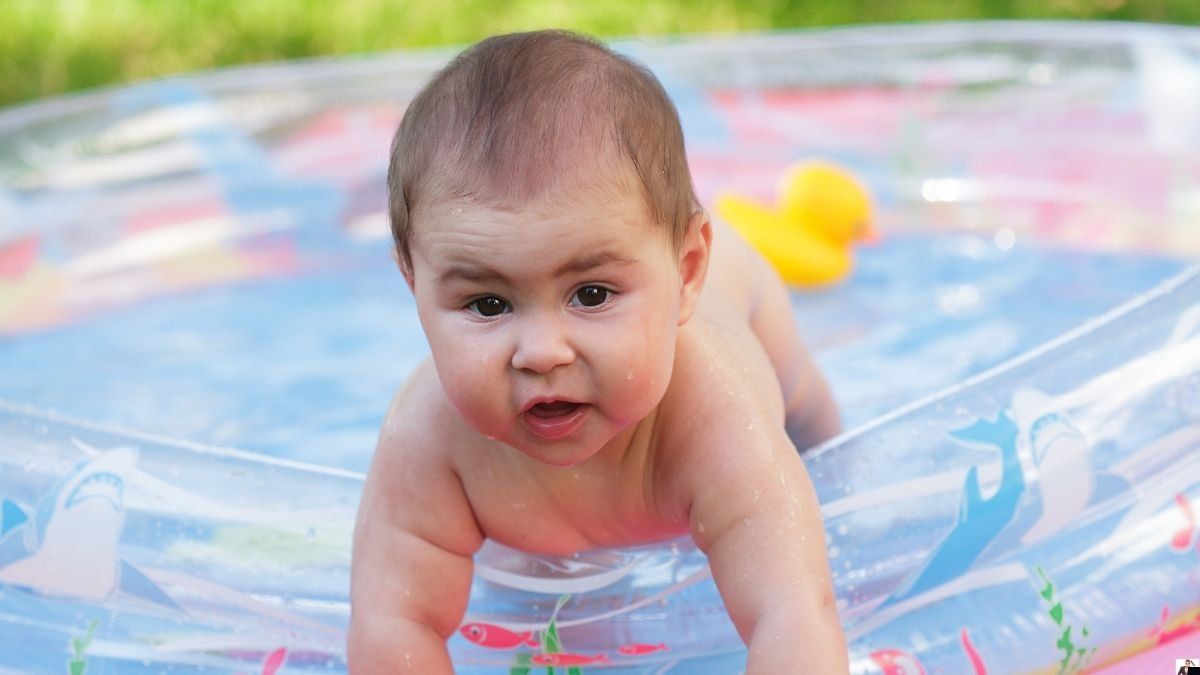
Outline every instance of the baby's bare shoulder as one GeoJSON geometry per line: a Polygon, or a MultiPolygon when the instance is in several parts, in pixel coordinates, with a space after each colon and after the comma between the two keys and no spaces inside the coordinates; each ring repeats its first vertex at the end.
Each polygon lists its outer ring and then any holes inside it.
{"type": "Polygon", "coordinates": [[[381,429],[377,451],[410,455],[413,460],[454,465],[454,456],[463,448],[485,440],[465,424],[445,395],[431,360],[427,360],[415,369],[392,400],[381,429]]]}
{"type": "Polygon", "coordinates": [[[782,392],[772,367],[761,346],[748,329],[743,334],[735,328],[694,320],[681,330],[671,385],[661,407],[658,475],[671,476],[671,489],[677,499],[687,501],[697,482],[711,482],[711,477],[725,471],[729,462],[745,462],[754,454],[771,454],[778,451],[781,440],[786,441],[782,392]]]}
{"type": "Polygon", "coordinates": [[[465,424],[445,395],[431,361],[427,361],[416,368],[393,399],[383,422],[370,472],[369,483],[375,483],[379,490],[410,496],[410,501],[428,500],[430,489],[446,490],[467,498],[461,470],[463,456],[468,456],[486,440],[465,424]]]}
{"type": "Polygon", "coordinates": [[[681,329],[671,383],[664,401],[664,411],[670,420],[694,416],[697,411],[704,411],[718,421],[755,412],[783,421],[782,392],[772,365],[762,346],[748,326],[716,323],[699,317],[681,329]]]}

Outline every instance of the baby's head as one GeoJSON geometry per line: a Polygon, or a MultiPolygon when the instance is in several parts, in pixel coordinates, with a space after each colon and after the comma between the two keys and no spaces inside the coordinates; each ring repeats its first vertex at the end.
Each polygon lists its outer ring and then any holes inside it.
{"type": "Polygon", "coordinates": [[[410,105],[394,141],[389,179],[390,210],[398,260],[412,290],[444,394],[472,428],[551,465],[572,465],[589,458],[651,414],[665,395],[674,363],[677,330],[693,313],[706,271],[711,230],[693,194],[678,116],[661,86],[647,71],[590,39],[549,31],[493,37],[464,52],[436,76],[410,105]]]}
{"type": "Polygon", "coordinates": [[[540,31],[491,37],[466,50],[432,78],[408,108],[393,142],[388,180],[391,225],[399,260],[407,271],[411,261],[411,242],[431,208],[470,201],[507,209],[534,202],[572,201],[588,194],[602,198],[620,193],[636,195],[676,250],[682,240],[689,219],[699,211],[686,158],[683,137],[676,110],[658,80],[643,67],[590,38],[561,31],[540,31]]]}

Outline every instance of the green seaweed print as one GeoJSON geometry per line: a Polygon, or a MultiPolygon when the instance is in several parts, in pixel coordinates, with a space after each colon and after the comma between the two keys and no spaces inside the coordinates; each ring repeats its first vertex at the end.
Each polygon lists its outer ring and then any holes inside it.
{"type": "MultiPolygon", "coordinates": [[[[550,619],[540,641],[543,654],[563,654],[566,650],[557,632],[557,617],[559,612],[572,596],[565,594],[557,601],[550,619]]],[[[510,669],[510,675],[530,675],[531,671],[536,667],[533,662],[533,655],[526,653],[517,653],[514,664],[510,669]]],[[[578,667],[570,667],[566,669],[568,675],[583,675],[582,669],[578,667]]],[[[555,675],[556,667],[548,666],[546,670],[547,675],[555,675]]]]}
{"type": "Polygon", "coordinates": [[[1082,642],[1090,636],[1086,625],[1080,627],[1078,636],[1073,640],[1072,635],[1073,626],[1066,622],[1066,616],[1063,604],[1055,601],[1054,585],[1040,566],[1035,569],[1046,586],[1039,593],[1049,606],[1048,615],[1062,631],[1059,635],[1055,646],[1064,653],[1059,665],[1058,675],[1080,672],[1095,653],[1096,647],[1089,648],[1084,644],[1075,645],[1075,640],[1082,642]]]}
{"type": "Polygon", "coordinates": [[[69,675],[84,675],[86,668],[86,662],[85,653],[92,641],[96,630],[101,621],[93,619],[88,625],[86,633],[84,637],[71,637],[71,645],[72,657],[67,663],[67,671],[69,675]]]}

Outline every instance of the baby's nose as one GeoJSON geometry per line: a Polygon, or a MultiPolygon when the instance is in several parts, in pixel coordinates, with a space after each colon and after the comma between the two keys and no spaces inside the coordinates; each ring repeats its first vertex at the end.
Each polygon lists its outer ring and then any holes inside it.
{"type": "Polygon", "coordinates": [[[544,318],[527,322],[518,335],[511,362],[514,369],[541,374],[545,374],[558,367],[572,363],[575,359],[575,352],[565,328],[558,321],[551,318],[544,318]]]}

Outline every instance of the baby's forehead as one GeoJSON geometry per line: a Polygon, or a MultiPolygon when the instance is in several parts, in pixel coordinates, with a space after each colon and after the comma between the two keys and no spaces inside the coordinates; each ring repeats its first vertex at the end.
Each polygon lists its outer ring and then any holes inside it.
{"type": "Polygon", "coordinates": [[[647,211],[636,197],[610,199],[601,203],[565,203],[561,200],[510,205],[500,205],[462,200],[450,200],[433,209],[415,225],[414,236],[418,239],[431,236],[438,239],[469,233],[476,235],[521,238],[527,233],[537,232],[540,238],[565,242],[585,240],[608,243],[636,242],[644,239],[646,234],[657,233],[663,229],[651,220],[647,211]]]}
{"type": "Polygon", "coordinates": [[[434,226],[467,218],[488,220],[527,219],[531,218],[570,221],[577,226],[600,226],[618,220],[655,225],[652,211],[644,190],[628,171],[581,165],[575,170],[531,193],[515,191],[504,185],[486,184],[476,180],[460,180],[455,183],[447,182],[445,188],[425,201],[422,217],[414,219],[415,230],[420,231],[422,221],[434,226]]]}
{"type": "MultiPolygon", "coordinates": [[[[496,262],[507,255],[520,255],[528,265],[566,265],[568,259],[585,260],[593,264],[627,262],[646,257],[644,252],[661,245],[669,248],[670,240],[667,230],[654,222],[638,195],[616,194],[600,200],[596,195],[582,195],[574,199],[560,198],[505,205],[465,197],[445,200],[414,224],[412,246],[432,262],[469,264],[486,260],[496,262]]],[[[566,266],[575,269],[584,265],[579,264],[566,266]]]]}

